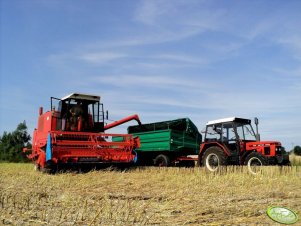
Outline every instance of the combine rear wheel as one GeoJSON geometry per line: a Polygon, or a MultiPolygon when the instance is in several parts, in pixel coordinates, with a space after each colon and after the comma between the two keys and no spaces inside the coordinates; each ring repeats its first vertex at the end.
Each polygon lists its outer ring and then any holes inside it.
{"type": "Polygon", "coordinates": [[[202,159],[202,165],[206,167],[209,171],[214,172],[218,170],[221,166],[226,165],[226,161],[227,157],[226,155],[221,148],[217,147],[211,147],[206,150],[202,159]]]}
{"type": "Polygon", "coordinates": [[[261,154],[257,152],[251,152],[247,157],[244,164],[247,165],[248,169],[250,173],[255,175],[259,173],[260,172],[262,168],[260,167],[267,165],[267,161],[265,157],[261,154]]]}

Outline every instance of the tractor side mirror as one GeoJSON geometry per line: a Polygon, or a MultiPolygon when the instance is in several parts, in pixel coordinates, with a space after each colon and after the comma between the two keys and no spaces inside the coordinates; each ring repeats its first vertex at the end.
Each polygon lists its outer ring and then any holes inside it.
{"type": "Polygon", "coordinates": [[[256,127],[257,125],[258,127],[259,121],[257,117],[256,116],[254,119],[256,127]]]}

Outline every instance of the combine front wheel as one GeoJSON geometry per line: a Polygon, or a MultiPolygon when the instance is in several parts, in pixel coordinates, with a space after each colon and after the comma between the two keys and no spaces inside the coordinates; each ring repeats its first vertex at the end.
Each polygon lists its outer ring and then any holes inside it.
{"type": "Polygon", "coordinates": [[[37,163],[35,163],[34,166],[34,170],[36,171],[40,171],[41,169],[39,164],[37,163]]]}
{"type": "Polygon", "coordinates": [[[41,170],[42,172],[48,174],[54,174],[56,172],[54,163],[50,160],[49,161],[48,160],[43,168],[41,168],[41,170]]]}

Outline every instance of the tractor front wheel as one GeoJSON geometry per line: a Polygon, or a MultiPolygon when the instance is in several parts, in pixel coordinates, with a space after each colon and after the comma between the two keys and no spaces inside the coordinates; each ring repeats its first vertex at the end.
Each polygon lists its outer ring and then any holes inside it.
{"type": "Polygon", "coordinates": [[[223,150],[221,148],[217,147],[211,147],[206,150],[202,159],[202,165],[206,167],[206,169],[212,172],[214,172],[218,170],[221,166],[226,165],[227,160],[226,162],[227,157],[223,150]]]}
{"type": "Polygon", "coordinates": [[[249,172],[254,175],[259,173],[261,169],[261,167],[267,165],[267,161],[265,157],[261,154],[257,152],[251,152],[247,157],[245,161],[245,165],[247,165],[249,172]]]}

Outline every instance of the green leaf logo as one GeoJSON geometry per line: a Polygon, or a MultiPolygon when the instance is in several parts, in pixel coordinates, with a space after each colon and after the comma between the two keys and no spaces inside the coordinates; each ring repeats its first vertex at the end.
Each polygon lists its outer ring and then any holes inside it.
{"type": "Polygon", "coordinates": [[[281,207],[269,207],[267,210],[267,214],[270,218],[276,222],[284,224],[293,224],[297,222],[298,220],[298,215],[293,211],[287,208],[281,207]]]}

